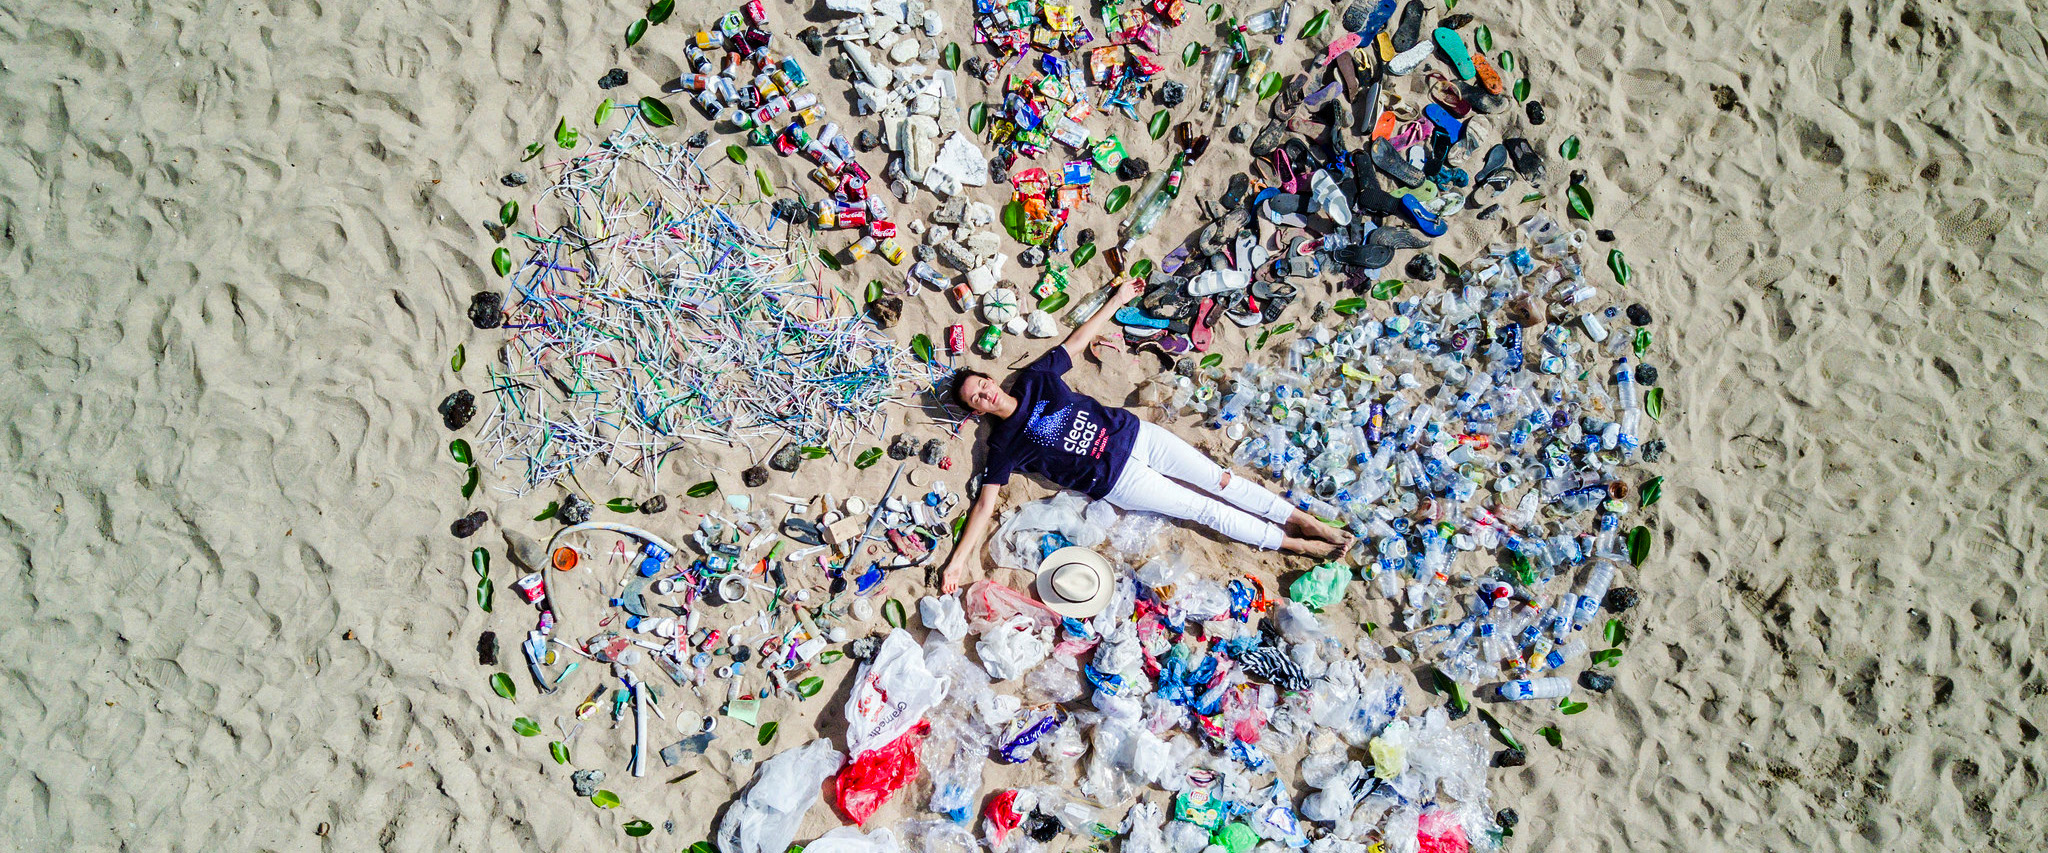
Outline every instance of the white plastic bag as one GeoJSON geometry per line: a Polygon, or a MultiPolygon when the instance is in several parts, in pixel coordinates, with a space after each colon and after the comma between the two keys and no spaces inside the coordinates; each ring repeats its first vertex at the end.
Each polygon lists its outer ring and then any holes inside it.
{"type": "Polygon", "coordinates": [[[1050,654],[1052,644],[1034,620],[1023,614],[1011,618],[993,630],[985,632],[976,645],[976,652],[984,668],[993,680],[1006,680],[1020,677],[1050,654]]]}
{"type": "Polygon", "coordinates": [[[847,743],[850,756],[855,757],[893,742],[914,727],[931,707],[943,698],[948,687],[947,680],[934,675],[926,666],[922,650],[907,631],[895,629],[886,637],[874,658],[862,666],[844,710],[847,721],[847,743]]]}
{"type": "Polygon", "coordinates": [[[864,834],[856,827],[840,826],[804,846],[805,853],[901,853],[902,847],[890,828],[880,828],[869,834],[864,834]]]}
{"type": "Polygon", "coordinates": [[[957,641],[967,634],[968,626],[964,610],[958,594],[943,596],[926,596],[919,601],[919,613],[924,627],[943,635],[947,641],[957,641]]]}
{"type": "Polygon", "coordinates": [[[731,805],[717,827],[715,842],[721,853],[784,853],[792,843],[806,811],[817,802],[823,781],[837,770],[846,757],[821,737],[795,749],[782,752],[759,765],[753,782],[742,796],[731,805]]]}

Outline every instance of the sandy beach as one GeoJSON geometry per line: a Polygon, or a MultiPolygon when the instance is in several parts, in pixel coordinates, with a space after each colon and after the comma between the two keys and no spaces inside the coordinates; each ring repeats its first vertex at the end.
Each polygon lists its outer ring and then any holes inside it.
{"type": "MultiPolygon", "coordinates": [[[[600,97],[649,94],[679,73],[682,38],[727,8],[687,8],[630,50],[621,36],[639,6],[350,0],[298,5],[178,1],[97,7],[50,1],[0,11],[0,287],[4,286],[0,535],[18,567],[1,578],[0,815],[23,850],[679,850],[700,839],[750,772],[721,744],[691,780],[617,779],[626,807],[601,811],[569,792],[569,771],[509,724],[542,705],[499,700],[474,652],[480,630],[515,641],[533,619],[505,590],[490,614],[475,607],[468,549],[501,542],[495,520],[472,542],[450,538],[448,523],[476,507],[533,536],[553,529],[528,520],[559,492],[505,498],[499,470],[467,501],[435,405],[457,387],[479,388],[482,360],[503,338],[464,317],[471,292],[503,285],[488,264],[503,175],[564,116],[585,124],[600,97]],[[614,66],[632,80],[613,94],[595,85],[614,66]],[[656,824],[645,840],[621,834],[632,818],[656,824]],[[449,371],[458,344],[473,364],[449,371]]],[[[2048,40],[2040,13],[2015,0],[1951,7],[1895,2],[1500,4],[1460,2],[1518,55],[1548,116],[1539,144],[1577,134],[1600,215],[1636,268],[1629,298],[1651,309],[1668,407],[1654,556],[1626,580],[1643,594],[1615,689],[1563,723],[1563,749],[1533,745],[1528,766],[1491,772],[1493,802],[1523,816],[1510,850],[2029,850],[2048,837],[2041,728],[2048,723],[2048,608],[2040,548],[2048,529],[2043,211],[2048,209],[2048,40]]],[[[760,489],[880,493],[891,470],[820,462],[760,489]]],[[[1280,575],[1308,567],[1183,530],[1173,535],[1198,561],[1280,575]]],[[[1075,369],[1074,387],[1119,403],[1159,362],[1138,356],[1075,369]]],[[[762,756],[839,730],[837,701],[777,705],[781,736],[762,756]]],[[[731,483],[754,455],[712,452],[663,484],[670,501],[699,473],[731,483]]],[[[938,332],[958,314],[931,292],[891,333],[938,332]]],[[[1213,197],[1240,166],[1211,150],[1183,191],[1213,197]]],[[[1166,147],[1118,118],[1132,153],[1163,163],[1166,147]]],[[[802,183],[803,162],[760,153],[782,187],[802,183]]],[[[944,436],[929,414],[908,412],[888,432],[944,436]]],[[[620,777],[615,731],[582,747],[620,777]]],[[[1501,716],[1526,734],[1555,713],[1516,708],[1501,716]]],[[[782,31],[794,33],[803,10],[768,0],[782,31]]],[[[1162,230],[1184,235],[1200,222],[1185,203],[1162,230]]],[[[898,796],[880,820],[912,816],[921,797],[898,796]]],[[[849,289],[889,268],[872,260],[845,275],[849,289]]],[[[820,805],[799,840],[840,823],[820,805]]],[[[1471,255],[1483,245],[1470,231],[1439,245],[1471,255]]],[[[1242,332],[1228,330],[1218,349],[1240,364],[1242,332]]],[[[969,41],[964,8],[939,41],[969,41]]],[[[1354,615],[1385,623],[1386,602],[1370,599],[1354,615]]],[[[1225,452],[1218,437],[1182,423],[1180,433],[1225,452]]],[[[1011,504],[1050,493],[1034,484],[1007,493],[1011,504]]],[[[1202,26],[1173,30],[1171,56],[1202,26]]]]}

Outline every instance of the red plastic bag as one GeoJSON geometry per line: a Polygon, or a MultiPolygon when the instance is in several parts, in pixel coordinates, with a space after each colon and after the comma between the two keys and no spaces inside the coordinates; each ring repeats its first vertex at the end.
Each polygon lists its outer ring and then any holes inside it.
{"type": "Polygon", "coordinates": [[[1061,624],[1061,618],[1043,604],[1008,586],[989,580],[983,580],[968,587],[963,594],[963,606],[969,619],[976,631],[985,631],[994,626],[1002,625],[1012,617],[1020,614],[1032,618],[1037,627],[1048,628],[1061,624]]]}
{"type": "Polygon", "coordinates": [[[851,758],[835,779],[834,805],[844,817],[863,826],[893,794],[907,786],[918,777],[921,769],[919,747],[930,729],[929,724],[921,721],[908,732],[886,745],[851,758]]]}
{"type": "Polygon", "coordinates": [[[990,800],[984,811],[984,818],[986,822],[985,833],[994,839],[996,844],[1002,844],[1010,832],[1022,823],[1023,815],[1016,810],[1015,804],[1018,794],[1016,789],[1002,791],[990,800]]]}
{"type": "Polygon", "coordinates": [[[1463,827],[1451,812],[1441,809],[1431,809],[1420,816],[1417,836],[1420,853],[1468,853],[1471,845],[1463,827]]]}

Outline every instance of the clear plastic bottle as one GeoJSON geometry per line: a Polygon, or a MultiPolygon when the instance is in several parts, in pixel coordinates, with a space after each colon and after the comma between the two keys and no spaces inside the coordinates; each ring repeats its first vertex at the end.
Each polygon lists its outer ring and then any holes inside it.
{"type": "Polygon", "coordinates": [[[1571,690],[1571,683],[1568,679],[1560,677],[1547,677],[1530,680],[1520,680],[1505,682],[1498,687],[1497,692],[1500,698],[1507,701],[1524,701],[1542,699],[1553,699],[1568,696],[1571,690]]]}

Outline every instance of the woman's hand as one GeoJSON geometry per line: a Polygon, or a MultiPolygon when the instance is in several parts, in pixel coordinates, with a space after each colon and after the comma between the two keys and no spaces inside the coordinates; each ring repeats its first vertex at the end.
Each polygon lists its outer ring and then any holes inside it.
{"type": "Polygon", "coordinates": [[[1143,280],[1134,276],[1129,278],[1119,285],[1111,300],[1113,307],[1120,307],[1143,294],[1145,287],[1143,280]]]}

